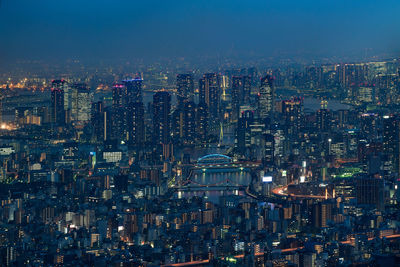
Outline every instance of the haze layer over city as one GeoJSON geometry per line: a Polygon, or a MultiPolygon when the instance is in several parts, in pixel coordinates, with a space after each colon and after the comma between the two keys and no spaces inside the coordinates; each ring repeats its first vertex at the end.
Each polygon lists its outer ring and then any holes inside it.
{"type": "Polygon", "coordinates": [[[400,2],[393,0],[376,1],[255,0],[180,1],[72,0],[0,0],[0,266],[320,266],[400,266],[400,60],[400,2]]]}

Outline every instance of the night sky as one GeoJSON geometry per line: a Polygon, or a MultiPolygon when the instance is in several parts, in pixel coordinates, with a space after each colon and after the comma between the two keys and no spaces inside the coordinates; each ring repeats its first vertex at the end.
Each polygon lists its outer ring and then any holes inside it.
{"type": "Polygon", "coordinates": [[[77,59],[108,59],[133,58],[156,59],[160,57],[232,56],[243,57],[254,55],[267,57],[271,55],[303,55],[309,58],[325,56],[350,56],[354,54],[361,54],[368,49],[369,53],[389,53],[396,54],[400,47],[400,0],[394,0],[261,0],[209,0],[148,0],[144,1],[122,0],[2,0],[0,11],[0,58],[3,62],[12,62],[19,59],[65,60],[70,58],[77,59]]]}

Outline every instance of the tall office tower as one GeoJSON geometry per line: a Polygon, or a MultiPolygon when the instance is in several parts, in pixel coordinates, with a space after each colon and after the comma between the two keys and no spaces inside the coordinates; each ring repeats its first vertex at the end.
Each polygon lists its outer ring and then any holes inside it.
{"type": "Polygon", "coordinates": [[[112,97],[113,100],[112,105],[112,138],[118,140],[133,140],[132,143],[139,146],[144,139],[143,113],[141,107],[143,106],[142,97],[142,78],[131,79],[123,80],[121,83],[114,85],[112,97]]]}
{"type": "Polygon", "coordinates": [[[274,152],[275,144],[275,138],[273,134],[265,134],[264,154],[264,164],[268,166],[271,170],[273,169],[272,167],[274,164],[274,160],[275,150],[274,152]]]}
{"type": "Polygon", "coordinates": [[[184,143],[187,144],[192,144],[195,142],[196,132],[196,106],[194,102],[190,101],[185,103],[184,110],[184,119],[183,117],[184,125],[183,129],[184,143]]]}
{"type": "Polygon", "coordinates": [[[259,113],[259,117],[263,122],[268,118],[273,116],[274,106],[274,95],[273,80],[272,76],[268,75],[261,79],[261,83],[259,95],[259,107],[258,105],[259,113]]]}
{"type": "Polygon", "coordinates": [[[113,86],[112,97],[112,131],[111,135],[113,139],[121,141],[126,139],[126,124],[127,126],[126,119],[126,94],[127,96],[126,87],[124,84],[116,84],[113,86]]]}
{"type": "Polygon", "coordinates": [[[368,76],[368,65],[362,63],[360,64],[347,65],[352,67],[349,69],[350,77],[351,77],[350,84],[351,86],[355,85],[356,86],[360,86],[365,83],[367,82],[368,76]]]}
{"type": "Polygon", "coordinates": [[[232,97],[232,118],[235,122],[239,117],[239,115],[240,105],[243,104],[244,93],[243,82],[243,77],[237,76],[233,76],[232,79],[232,93],[231,91],[232,97]]]}
{"type": "Polygon", "coordinates": [[[171,96],[169,92],[165,91],[160,91],[155,93],[153,97],[153,140],[155,144],[169,144],[171,135],[170,127],[171,117],[170,119],[171,105],[171,96]]]}
{"type": "Polygon", "coordinates": [[[380,210],[384,210],[384,179],[376,177],[365,175],[361,175],[356,178],[356,193],[357,203],[363,205],[370,205],[380,210]]]}
{"type": "MultiPolygon", "coordinates": [[[[67,81],[66,81],[62,79],[60,80],[53,80],[52,83],[52,88],[56,88],[63,91],[64,107],[64,111],[66,112],[71,108],[70,97],[71,93],[70,90],[70,86],[67,81]]],[[[65,118],[65,115],[64,116],[65,118]]]]}
{"type": "Polygon", "coordinates": [[[360,124],[361,136],[367,138],[367,139],[371,137],[372,136],[376,136],[377,134],[378,127],[377,123],[378,125],[377,119],[378,121],[377,115],[373,114],[365,113],[360,117],[360,124]]]}
{"type": "Polygon", "coordinates": [[[71,87],[69,83],[64,80],[61,80],[62,84],[61,86],[64,92],[64,111],[68,113],[71,108],[71,87]]]}
{"type": "Polygon", "coordinates": [[[91,113],[92,94],[85,84],[73,84],[70,89],[70,93],[71,121],[75,122],[86,123],[90,121],[91,113]]]}
{"type": "Polygon", "coordinates": [[[247,72],[248,74],[249,79],[250,77],[250,82],[252,87],[256,87],[258,83],[258,81],[259,75],[257,69],[254,67],[250,67],[252,68],[248,68],[247,72]]]}
{"type": "Polygon", "coordinates": [[[104,118],[104,105],[102,101],[98,101],[93,103],[92,104],[91,122],[93,129],[93,138],[98,142],[103,141],[104,139],[104,125],[105,127],[104,118]]]}
{"type": "Polygon", "coordinates": [[[282,113],[285,123],[286,132],[289,136],[294,135],[295,135],[299,132],[301,125],[301,119],[303,108],[303,100],[300,98],[295,97],[297,98],[293,98],[290,100],[286,100],[282,101],[282,113]]]}
{"type": "Polygon", "coordinates": [[[193,101],[194,91],[194,87],[193,76],[190,74],[178,74],[177,77],[177,94],[178,106],[179,108],[183,108],[185,102],[189,101],[193,101]]]}
{"type": "Polygon", "coordinates": [[[219,74],[218,77],[219,84],[221,93],[222,94],[221,101],[221,102],[226,101],[226,92],[230,85],[230,80],[228,76],[229,75],[219,74]]]}
{"type": "Polygon", "coordinates": [[[130,143],[136,146],[142,146],[145,142],[145,135],[144,112],[144,106],[142,102],[132,102],[128,104],[128,105],[126,113],[127,117],[127,129],[129,140],[130,143]]]}
{"type": "Polygon", "coordinates": [[[204,103],[200,103],[197,107],[196,114],[196,138],[198,143],[205,143],[207,142],[208,132],[208,109],[206,104],[204,103]]]}
{"type": "Polygon", "coordinates": [[[304,75],[305,75],[305,79],[306,83],[309,87],[310,88],[318,88],[322,86],[323,78],[323,71],[322,67],[312,66],[310,67],[306,67],[304,75]]]}
{"type": "Polygon", "coordinates": [[[233,76],[232,79],[232,106],[233,120],[237,120],[239,118],[240,112],[239,114],[240,106],[242,105],[246,105],[250,104],[251,82],[251,77],[249,76],[233,76]]]}
{"type": "Polygon", "coordinates": [[[326,132],[330,131],[331,125],[331,115],[329,110],[325,108],[323,108],[318,110],[316,115],[317,125],[318,130],[322,132],[326,132]]]}
{"type": "Polygon", "coordinates": [[[52,82],[51,95],[51,119],[52,123],[55,123],[59,125],[64,125],[65,123],[65,118],[64,97],[64,89],[66,82],[63,80],[55,80],[52,82]]]}
{"type": "Polygon", "coordinates": [[[219,118],[220,98],[220,88],[218,76],[216,73],[207,73],[209,74],[204,74],[202,79],[200,79],[199,84],[199,103],[203,103],[207,105],[209,114],[210,118],[211,117],[215,120],[219,118]]]}
{"type": "Polygon", "coordinates": [[[108,107],[104,107],[103,118],[103,125],[104,123],[103,130],[103,135],[104,141],[112,140],[113,138],[113,112],[112,105],[110,108],[110,106],[108,107]]]}
{"type": "Polygon", "coordinates": [[[394,99],[398,99],[399,95],[399,93],[397,89],[399,82],[399,76],[398,74],[396,75],[380,75],[376,77],[374,83],[376,84],[375,99],[385,104],[390,104],[397,101],[394,99]]]}
{"type": "Polygon", "coordinates": [[[338,110],[337,113],[337,120],[339,124],[340,127],[342,128],[346,127],[345,126],[349,121],[349,111],[347,110],[338,110]]]}
{"type": "Polygon", "coordinates": [[[388,116],[384,116],[383,121],[383,150],[386,156],[387,155],[392,167],[392,171],[396,172],[400,172],[400,121],[397,116],[393,115],[388,116]]]}
{"type": "Polygon", "coordinates": [[[126,98],[125,102],[128,104],[130,103],[143,102],[142,91],[142,84],[143,80],[140,78],[136,78],[134,79],[130,79],[124,80],[123,79],[122,84],[124,84],[126,88],[126,98]]]}
{"type": "Polygon", "coordinates": [[[184,127],[184,117],[183,108],[182,110],[179,106],[177,109],[172,112],[171,125],[171,130],[172,140],[174,144],[180,144],[182,141],[184,135],[183,131],[184,127]]]}
{"type": "Polygon", "coordinates": [[[368,65],[364,64],[342,64],[340,65],[339,65],[337,70],[338,74],[338,79],[339,83],[346,92],[347,93],[347,97],[352,98],[353,96],[353,89],[358,87],[367,81],[368,75],[368,65]]]}
{"type": "Polygon", "coordinates": [[[300,267],[315,267],[317,266],[316,262],[317,258],[317,253],[315,252],[305,252],[303,253],[299,253],[298,256],[298,261],[297,259],[298,265],[300,267]]]}
{"type": "Polygon", "coordinates": [[[237,140],[237,148],[239,153],[243,155],[246,151],[246,148],[250,146],[251,144],[251,126],[254,122],[254,112],[251,110],[245,110],[240,114],[240,118],[238,119],[238,123],[236,136],[237,140]]]}
{"type": "Polygon", "coordinates": [[[318,202],[313,204],[312,209],[312,225],[316,228],[324,228],[329,226],[329,222],[332,221],[333,216],[332,211],[334,206],[332,202],[328,201],[323,201],[325,202],[318,202]]]}
{"type": "Polygon", "coordinates": [[[252,78],[249,74],[248,76],[243,76],[243,104],[247,104],[246,105],[250,104],[251,89],[252,85],[252,78]]]}
{"type": "Polygon", "coordinates": [[[278,166],[280,166],[283,161],[284,156],[288,153],[286,153],[287,141],[286,143],[284,132],[279,124],[274,124],[272,125],[271,126],[271,132],[274,136],[274,163],[278,166]]]}

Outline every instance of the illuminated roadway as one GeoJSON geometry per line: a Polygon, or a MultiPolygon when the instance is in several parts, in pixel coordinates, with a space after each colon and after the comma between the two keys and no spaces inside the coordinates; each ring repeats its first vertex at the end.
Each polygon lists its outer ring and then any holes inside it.
{"type": "MultiPolygon", "coordinates": [[[[196,261],[181,263],[163,265],[161,265],[165,267],[172,266],[170,267],[177,266],[175,267],[182,266],[190,266],[206,264],[210,263],[210,260],[202,260],[200,261],[196,261]]],[[[276,249],[271,252],[276,252],[285,253],[292,252],[303,249],[304,247],[302,246],[300,247],[291,248],[283,249],[276,249]]],[[[394,235],[382,236],[388,239],[391,239],[400,238],[400,234],[392,234],[394,235]]],[[[352,243],[352,240],[342,241],[339,243],[344,244],[352,244],[352,243]]],[[[244,254],[242,254],[234,256],[234,258],[239,259],[244,258],[244,254]]],[[[265,252],[258,252],[260,253],[255,253],[254,256],[263,256],[265,252]]],[[[368,237],[368,242],[376,238],[374,237],[370,237],[369,239],[368,237]]]]}
{"type": "Polygon", "coordinates": [[[330,197],[330,195],[326,196],[316,195],[300,195],[290,194],[287,192],[288,186],[280,186],[282,187],[277,187],[273,189],[272,188],[272,193],[277,196],[284,197],[304,198],[321,199],[331,198],[330,197]]]}

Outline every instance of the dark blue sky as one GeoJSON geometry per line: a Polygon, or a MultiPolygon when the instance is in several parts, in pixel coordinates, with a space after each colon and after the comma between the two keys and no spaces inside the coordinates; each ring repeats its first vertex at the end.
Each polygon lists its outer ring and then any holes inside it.
{"type": "Polygon", "coordinates": [[[400,0],[229,0],[140,0],[2,0],[0,11],[0,60],[11,62],[17,59],[65,59],[69,58],[86,59],[137,58],[152,59],[160,57],[170,57],[215,55],[244,57],[251,55],[269,56],[278,54],[293,55],[303,54],[308,58],[327,56],[350,56],[366,49],[373,49],[373,53],[385,52],[395,54],[400,46],[400,0]]]}

